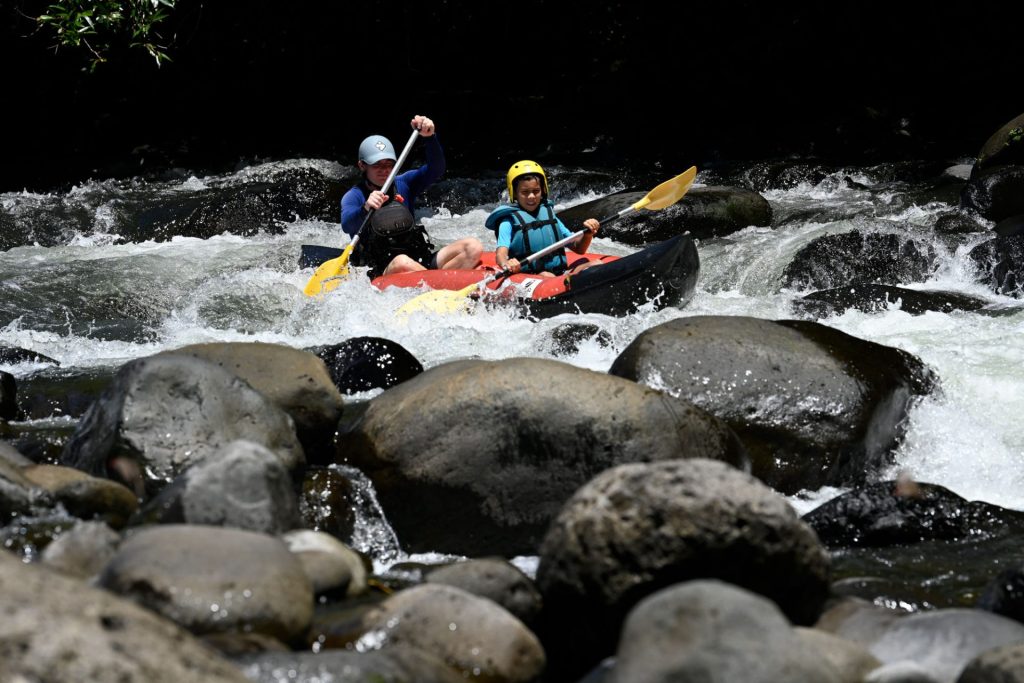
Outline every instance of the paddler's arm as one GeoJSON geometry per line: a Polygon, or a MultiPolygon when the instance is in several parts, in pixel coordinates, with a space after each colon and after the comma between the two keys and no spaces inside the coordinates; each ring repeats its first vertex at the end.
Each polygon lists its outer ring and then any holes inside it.
{"type": "Polygon", "coordinates": [[[576,240],[571,247],[574,252],[582,255],[587,252],[594,236],[600,228],[600,222],[596,219],[592,218],[584,221],[583,226],[588,230],[576,240]]]}
{"type": "Polygon", "coordinates": [[[512,234],[512,224],[510,219],[499,222],[496,238],[497,247],[495,254],[496,265],[501,269],[507,269],[514,274],[520,271],[521,265],[518,259],[509,259],[509,249],[511,244],[512,234]]]}
{"type": "Polygon", "coordinates": [[[498,247],[495,256],[496,263],[499,269],[503,270],[507,269],[514,274],[520,271],[521,265],[519,261],[513,258],[511,259],[508,258],[508,247],[498,247]]]}

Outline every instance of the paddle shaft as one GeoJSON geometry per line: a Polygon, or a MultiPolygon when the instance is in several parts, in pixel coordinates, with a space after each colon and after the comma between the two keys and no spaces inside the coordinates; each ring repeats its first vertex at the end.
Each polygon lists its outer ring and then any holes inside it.
{"type": "MultiPolygon", "coordinates": [[[[380,191],[386,194],[388,189],[391,185],[408,156],[419,134],[419,130],[414,130],[399,157],[396,161],[390,173],[380,191]]],[[[371,209],[368,213],[356,234],[351,241],[349,252],[353,251],[356,246],[365,227],[369,222],[376,209],[371,209]]]]}

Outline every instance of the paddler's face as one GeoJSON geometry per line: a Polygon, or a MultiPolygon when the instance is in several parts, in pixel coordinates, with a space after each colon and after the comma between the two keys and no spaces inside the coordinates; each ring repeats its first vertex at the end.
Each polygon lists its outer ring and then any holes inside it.
{"type": "Polygon", "coordinates": [[[516,200],[520,207],[531,212],[538,208],[543,198],[541,185],[539,180],[535,179],[524,179],[515,187],[516,200]]]}
{"type": "Polygon", "coordinates": [[[369,182],[378,187],[382,187],[386,181],[395,164],[395,160],[385,159],[370,165],[360,161],[358,166],[365,172],[369,182]]]}

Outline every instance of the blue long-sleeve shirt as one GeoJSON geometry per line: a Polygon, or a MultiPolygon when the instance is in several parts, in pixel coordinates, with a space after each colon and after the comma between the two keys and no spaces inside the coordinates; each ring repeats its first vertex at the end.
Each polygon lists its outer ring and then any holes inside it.
{"type": "MultiPolygon", "coordinates": [[[[397,176],[386,194],[392,197],[397,193],[404,198],[406,207],[414,214],[416,198],[442,176],[446,168],[445,156],[436,134],[423,138],[426,155],[426,163],[417,169],[403,173],[397,176]]],[[[344,232],[353,237],[357,234],[368,214],[363,208],[370,191],[364,180],[352,188],[341,198],[341,222],[344,232]]]]}

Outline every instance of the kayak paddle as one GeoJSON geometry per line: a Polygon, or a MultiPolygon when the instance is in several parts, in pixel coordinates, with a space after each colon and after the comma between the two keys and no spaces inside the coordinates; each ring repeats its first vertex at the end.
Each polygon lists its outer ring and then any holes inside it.
{"type": "MultiPolygon", "coordinates": [[[[489,282],[502,279],[512,274],[507,268],[487,276],[482,280],[459,290],[432,290],[418,296],[401,306],[396,313],[404,316],[415,312],[424,311],[436,313],[446,313],[455,311],[466,306],[468,296],[478,290],[482,292],[489,282]]],[[[695,165],[683,173],[660,184],[637,202],[610,217],[600,221],[602,226],[619,218],[634,210],[644,209],[651,210],[658,210],[674,204],[684,196],[696,178],[697,170],[695,165]]],[[[531,262],[573,242],[586,232],[585,228],[528,256],[525,262],[531,262]]]]}
{"type": "MultiPolygon", "coordinates": [[[[319,266],[303,290],[304,294],[308,296],[315,296],[335,289],[343,278],[347,277],[349,272],[348,264],[351,254],[358,243],[361,235],[373,214],[375,210],[370,210],[356,234],[338,257],[326,261],[319,266]]],[[[384,184],[381,188],[381,192],[386,193],[410,152],[419,134],[419,130],[414,130],[401,154],[392,169],[384,184]]]]}

